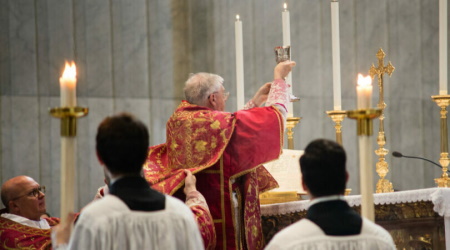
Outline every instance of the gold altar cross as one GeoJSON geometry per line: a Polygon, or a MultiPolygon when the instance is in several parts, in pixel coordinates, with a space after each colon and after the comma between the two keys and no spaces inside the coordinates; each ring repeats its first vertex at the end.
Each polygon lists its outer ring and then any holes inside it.
{"type": "Polygon", "coordinates": [[[375,152],[379,159],[376,165],[376,171],[380,177],[379,181],[377,183],[376,193],[380,193],[393,192],[393,188],[392,183],[388,181],[385,177],[389,170],[388,164],[385,160],[386,155],[390,152],[383,147],[386,143],[386,139],[384,129],[384,110],[387,106],[384,101],[383,82],[383,76],[386,72],[390,77],[395,69],[389,60],[387,66],[384,66],[384,61],[385,55],[384,51],[380,48],[376,55],[378,59],[378,67],[375,67],[372,63],[369,73],[373,80],[378,75],[378,82],[380,95],[379,96],[378,108],[381,109],[380,122],[379,131],[377,139],[377,143],[379,147],[375,152]]]}
{"type": "Polygon", "coordinates": [[[384,64],[385,52],[380,48],[376,55],[378,59],[378,67],[376,68],[373,63],[370,69],[369,73],[372,79],[374,79],[375,75],[377,75],[379,84],[382,88],[383,80],[383,76],[386,72],[390,77],[395,69],[395,67],[391,64],[390,60],[387,66],[384,66],[384,64]]]}

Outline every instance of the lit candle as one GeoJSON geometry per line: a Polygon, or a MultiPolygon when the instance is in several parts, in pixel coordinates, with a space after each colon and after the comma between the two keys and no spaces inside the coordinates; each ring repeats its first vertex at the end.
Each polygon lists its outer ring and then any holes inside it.
{"type": "Polygon", "coordinates": [[[358,74],[357,89],[357,108],[360,109],[366,109],[371,108],[372,87],[372,81],[370,76],[368,76],[364,77],[362,74],[358,74]]]}
{"type": "Polygon", "coordinates": [[[333,74],[333,84],[334,110],[341,110],[341,92],[340,57],[340,48],[339,15],[339,2],[336,0],[332,0],[331,5],[331,17],[332,39],[332,52],[333,74]]]}
{"type": "Polygon", "coordinates": [[[63,74],[60,79],[60,90],[61,106],[64,107],[75,107],[76,105],[76,67],[74,62],[73,61],[70,65],[67,61],[65,67],[63,74]]]}
{"type": "Polygon", "coordinates": [[[447,48],[447,31],[448,33],[447,26],[447,0],[440,0],[439,3],[439,82],[440,92],[439,90],[440,95],[447,95],[447,86],[448,82],[447,77],[447,55],[448,57],[447,48]]]}
{"type": "Polygon", "coordinates": [[[237,95],[237,110],[242,109],[244,106],[244,75],[243,52],[243,44],[242,27],[242,23],[239,17],[239,15],[236,15],[235,28],[235,36],[236,58],[236,73],[237,95]]]}
{"type": "MultiPolygon", "coordinates": [[[[61,190],[60,209],[60,216],[62,220],[66,220],[67,213],[74,211],[75,179],[75,169],[76,161],[75,157],[76,153],[76,137],[62,136],[61,139],[61,173],[60,186],[61,190]]],[[[70,64],[66,62],[65,69],[60,79],[61,103],[61,107],[76,107],[76,67],[74,61],[70,64]]]]}
{"type": "MultiPolygon", "coordinates": [[[[373,185],[372,160],[372,147],[369,135],[359,135],[358,139],[359,141],[360,176],[361,196],[361,211],[362,215],[372,221],[374,221],[373,185]]],[[[367,109],[371,108],[372,86],[372,80],[370,76],[365,77],[361,74],[358,74],[357,87],[357,109],[367,109]]]]}
{"type": "MultiPolygon", "coordinates": [[[[283,40],[283,46],[291,46],[290,50],[291,56],[292,54],[292,49],[290,35],[290,15],[288,10],[287,9],[287,5],[288,4],[284,3],[284,10],[282,13],[282,20],[283,40]]],[[[293,91],[292,84],[292,75],[290,72],[286,78],[286,83],[290,85],[289,90],[290,95],[292,95],[293,91]]],[[[293,106],[292,102],[289,102],[287,107],[288,111],[288,117],[293,117],[293,106]]]]}

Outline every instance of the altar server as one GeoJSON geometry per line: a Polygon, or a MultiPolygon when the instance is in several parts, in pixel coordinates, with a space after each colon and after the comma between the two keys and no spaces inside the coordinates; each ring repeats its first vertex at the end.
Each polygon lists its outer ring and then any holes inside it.
{"type": "Polygon", "coordinates": [[[367,219],[363,218],[352,209],[344,199],[344,194],[348,177],[346,169],[346,154],[342,146],[335,142],[319,138],[308,145],[300,159],[303,189],[312,197],[306,218],[297,222],[277,233],[266,248],[267,250],[286,249],[340,249],[344,250],[351,249],[364,249],[377,250],[396,249],[391,235],[383,228],[367,219]]]}
{"type": "Polygon", "coordinates": [[[64,245],[68,242],[67,228],[70,228],[66,223],[55,230],[54,246],[61,249],[187,249],[195,250],[204,248],[200,233],[191,210],[180,200],[151,189],[145,179],[141,177],[142,166],[147,156],[149,141],[149,135],[146,126],[130,114],[125,113],[105,118],[98,128],[96,139],[96,149],[99,161],[104,167],[107,173],[111,177],[109,194],[103,198],[91,203],[83,209],[75,226],[68,245],[64,245]]]}

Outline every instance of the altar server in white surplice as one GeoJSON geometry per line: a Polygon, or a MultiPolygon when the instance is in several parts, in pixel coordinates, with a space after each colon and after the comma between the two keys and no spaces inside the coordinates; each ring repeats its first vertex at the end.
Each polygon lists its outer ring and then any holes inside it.
{"type": "Polygon", "coordinates": [[[307,147],[300,159],[303,187],[310,195],[311,201],[306,218],[299,221],[281,231],[275,235],[266,248],[268,250],[281,249],[285,250],[302,249],[314,249],[357,250],[363,249],[378,250],[396,249],[391,235],[383,228],[358,214],[348,205],[343,196],[348,178],[348,174],[346,170],[346,154],[343,148],[335,142],[323,139],[312,141],[307,147]]]}
{"type": "Polygon", "coordinates": [[[99,125],[96,138],[96,147],[98,158],[111,178],[108,195],[101,199],[90,204],[83,209],[75,225],[72,235],[66,234],[69,223],[65,223],[55,231],[53,238],[55,248],[60,249],[188,249],[196,250],[204,248],[201,236],[192,211],[182,201],[154,190],[150,188],[146,180],[140,175],[143,164],[147,156],[149,143],[149,135],[146,126],[141,122],[129,114],[121,114],[108,117],[99,125]]]}

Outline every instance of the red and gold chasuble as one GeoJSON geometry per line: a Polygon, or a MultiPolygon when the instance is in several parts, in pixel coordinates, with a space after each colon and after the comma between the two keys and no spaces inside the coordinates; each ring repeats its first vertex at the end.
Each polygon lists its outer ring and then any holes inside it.
{"type": "Polygon", "coordinates": [[[276,108],[272,107],[256,108],[230,113],[212,110],[208,108],[190,104],[184,100],[171,117],[167,123],[167,142],[150,148],[149,156],[144,167],[145,177],[153,188],[167,194],[172,194],[183,199],[184,195],[180,189],[184,184],[185,175],[183,170],[188,169],[197,175],[197,188],[204,196],[209,206],[214,223],[217,239],[216,249],[262,249],[264,245],[261,223],[259,197],[259,193],[269,190],[278,186],[273,178],[261,164],[277,159],[280,155],[283,142],[283,125],[282,116],[276,108]],[[238,208],[238,215],[234,210],[232,200],[232,193],[237,194],[238,208]]]}
{"type": "MultiPolygon", "coordinates": [[[[6,218],[0,217],[0,249],[43,249],[51,249],[51,229],[41,229],[28,226],[13,221],[6,218]]],[[[54,217],[46,219],[51,227],[59,224],[59,218],[52,218],[54,217]]]]}

